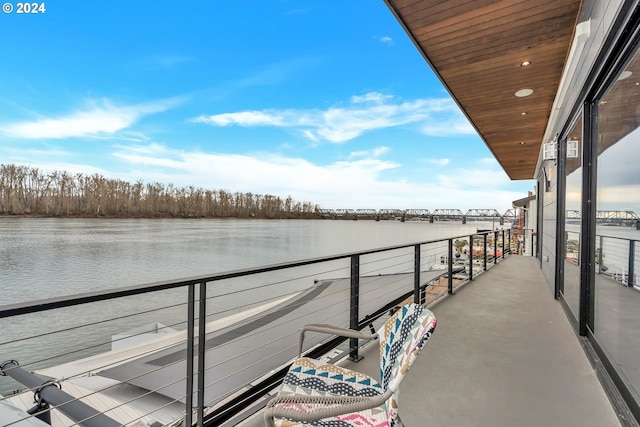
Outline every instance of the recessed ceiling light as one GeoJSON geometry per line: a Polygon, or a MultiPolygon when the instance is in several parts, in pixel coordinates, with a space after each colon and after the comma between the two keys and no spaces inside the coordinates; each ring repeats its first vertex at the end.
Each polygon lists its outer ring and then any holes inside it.
{"type": "Polygon", "coordinates": [[[527,67],[531,65],[532,64],[531,61],[523,61],[521,64],[522,67],[527,67]]]}
{"type": "Polygon", "coordinates": [[[534,91],[531,89],[525,88],[517,91],[514,95],[517,97],[525,97],[531,95],[534,91]]]}
{"type": "Polygon", "coordinates": [[[521,145],[525,145],[528,143],[525,141],[523,141],[518,143],[521,145]]]}
{"type": "Polygon", "coordinates": [[[524,116],[528,114],[527,112],[522,112],[520,113],[522,117],[523,116],[524,116]]]}

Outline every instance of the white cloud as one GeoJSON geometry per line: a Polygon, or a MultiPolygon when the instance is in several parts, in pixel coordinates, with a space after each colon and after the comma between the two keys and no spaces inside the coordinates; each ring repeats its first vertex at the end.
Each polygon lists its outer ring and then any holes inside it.
{"type": "Polygon", "coordinates": [[[63,172],[63,171],[73,175],[81,174],[87,176],[97,174],[104,176],[111,176],[108,170],[88,164],[82,164],[60,160],[55,160],[55,161],[45,157],[38,161],[31,160],[22,162],[16,161],[12,164],[23,164],[28,166],[33,169],[37,169],[44,173],[50,173],[56,171],[63,172]]]}
{"type": "Polygon", "coordinates": [[[67,150],[57,147],[31,148],[27,148],[19,146],[2,146],[0,149],[0,154],[3,159],[5,159],[2,163],[6,162],[17,163],[28,163],[32,159],[51,159],[68,157],[71,153],[67,150]]]}
{"type": "Polygon", "coordinates": [[[499,188],[504,185],[507,180],[505,173],[501,169],[495,168],[487,168],[480,163],[475,168],[471,167],[469,169],[459,168],[452,170],[447,170],[447,174],[437,174],[437,183],[448,188],[471,189],[480,187],[484,187],[488,189],[495,188],[499,188]]]}
{"type": "Polygon", "coordinates": [[[383,103],[384,101],[391,100],[393,97],[390,95],[384,95],[380,93],[375,92],[371,92],[361,96],[354,96],[350,99],[352,103],[358,103],[373,102],[379,104],[383,103]]]}
{"type": "Polygon", "coordinates": [[[425,162],[431,164],[438,166],[445,166],[450,163],[450,159],[446,158],[441,158],[439,159],[425,159],[425,162]]]}
{"type": "Polygon", "coordinates": [[[379,157],[383,155],[390,151],[390,148],[385,146],[381,146],[383,147],[379,147],[373,150],[373,156],[375,157],[379,157]]]}
{"type": "Polygon", "coordinates": [[[522,192],[501,190],[509,180],[503,172],[478,165],[478,169],[460,169],[449,175],[439,176],[437,182],[429,183],[408,182],[404,179],[385,179],[385,172],[401,168],[400,164],[375,158],[360,158],[323,165],[300,158],[285,157],[266,153],[257,153],[250,155],[209,153],[172,149],[156,144],[137,147],[120,147],[115,154],[131,171],[128,177],[118,175],[123,179],[135,181],[143,174],[146,182],[155,181],[183,186],[192,185],[203,188],[276,195],[281,197],[292,196],[295,200],[316,203],[325,208],[379,208],[424,208],[428,209],[453,208],[464,210],[472,208],[486,208],[489,200],[492,208],[503,211],[511,206],[511,201],[523,197],[522,192]]]}
{"type": "Polygon", "coordinates": [[[391,46],[393,46],[395,43],[393,39],[391,37],[387,36],[377,36],[373,38],[375,38],[384,44],[391,46]]]}
{"type": "Polygon", "coordinates": [[[85,106],[67,115],[55,117],[42,117],[32,121],[25,121],[7,124],[0,126],[0,132],[12,137],[28,139],[57,139],[73,137],[111,135],[131,126],[144,116],[164,111],[178,103],[179,99],[161,101],[127,106],[118,106],[107,100],[88,100],[85,106]]]}
{"type": "Polygon", "coordinates": [[[247,127],[256,126],[284,126],[286,112],[279,113],[277,112],[271,113],[267,111],[246,111],[244,112],[220,114],[211,116],[199,116],[191,121],[197,123],[202,123],[220,126],[238,125],[247,127]]]}
{"type": "Polygon", "coordinates": [[[363,157],[370,157],[377,158],[389,152],[390,148],[385,146],[381,146],[371,150],[367,150],[351,152],[349,155],[350,158],[363,157]]]}
{"type": "MultiPolygon", "coordinates": [[[[531,186],[530,182],[522,182],[520,191],[506,189],[517,189],[519,184],[512,184],[495,162],[493,166],[484,165],[481,160],[464,168],[458,168],[436,176],[429,174],[421,176],[422,182],[397,177],[402,171],[403,164],[379,158],[389,151],[387,146],[353,153],[348,159],[325,164],[297,157],[287,157],[264,152],[247,154],[207,153],[193,150],[172,148],[156,143],[128,145],[115,146],[112,156],[117,160],[112,166],[92,165],[73,161],[77,158],[73,153],[55,149],[25,152],[23,158],[17,149],[11,153],[0,148],[15,164],[24,164],[46,171],[65,171],[90,175],[95,173],[132,182],[142,179],[146,183],[160,182],[166,185],[171,183],[179,187],[193,186],[207,189],[270,194],[318,204],[324,208],[345,208],[398,209],[421,208],[429,210],[455,208],[465,211],[471,208],[493,208],[503,211],[511,206],[511,201],[522,198],[531,186]]],[[[103,160],[112,164],[108,154],[103,160]]]]}
{"type": "Polygon", "coordinates": [[[439,121],[434,120],[426,123],[421,127],[421,132],[426,135],[438,137],[457,135],[473,135],[478,134],[469,121],[461,114],[459,115],[452,115],[439,121]]]}
{"type": "Polygon", "coordinates": [[[312,132],[313,131],[308,130],[304,130],[303,133],[304,136],[314,142],[319,142],[320,140],[321,139],[312,132]]]}
{"type": "Polygon", "coordinates": [[[374,92],[359,96],[353,96],[348,107],[331,107],[325,110],[297,110],[291,109],[277,110],[247,111],[199,116],[191,121],[218,126],[269,126],[298,129],[304,137],[316,142],[322,140],[337,143],[343,143],[370,131],[410,124],[418,124],[424,134],[439,136],[447,136],[465,134],[474,134],[473,130],[452,100],[448,98],[422,99],[411,101],[394,102],[393,97],[374,92]]]}

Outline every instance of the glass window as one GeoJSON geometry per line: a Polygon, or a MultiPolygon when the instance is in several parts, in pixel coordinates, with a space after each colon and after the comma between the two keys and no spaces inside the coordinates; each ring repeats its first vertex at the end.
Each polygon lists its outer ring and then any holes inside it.
{"type": "Polygon", "coordinates": [[[637,399],[640,388],[640,290],[638,279],[640,271],[640,227],[637,216],[640,212],[640,103],[640,59],[637,52],[598,103],[598,135],[596,220],[595,315],[595,336],[637,399]]]}
{"type": "Polygon", "coordinates": [[[579,319],[580,271],[580,237],[582,190],[582,116],[579,117],[565,140],[560,143],[566,144],[566,173],[565,218],[564,253],[564,281],[561,290],[568,305],[576,318],[579,319]]]}

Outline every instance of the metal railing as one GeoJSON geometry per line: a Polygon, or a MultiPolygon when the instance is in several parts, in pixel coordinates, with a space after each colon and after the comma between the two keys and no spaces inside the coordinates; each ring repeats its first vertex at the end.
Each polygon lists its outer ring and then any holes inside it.
{"type": "Polygon", "coordinates": [[[620,237],[600,235],[596,235],[596,273],[609,276],[614,280],[629,287],[640,285],[638,281],[638,266],[640,266],[640,253],[636,250],[639,240],[631,239],[620,237]]]}
{"type": "MultiPolygon", "coordinates": [[[[507,229],[238,270],[204,276],[0,306],[0,362],[5,361],[0,367],[1,402],[23,407],[25,420],[32,417],[45,419],[60,410],[81,426],[102,426],[94,418],[74,414],[73,402],[80,400],[117,423],[128,425],[218,425],[248,410],[255,411],[265,404],[268,393],[278,385],[296,353],[297,330],[306,323],[331,323],[359,330],[381,322],[390,309],[408,299],[424,304],[442,298],[510,254],[514,245],[511,230],[507,229]],[[42,388],[57,383],[74,399],[57,402],[53,411],[43,401],[42,388]],[[54,378],[45,385],[6,383],[10,377],[18,377],[19,369],[54,378]],[[162,317],[166,324],[155,324],[153,334],[146,328],[119,335],[123,328],[136,327],[162,317]],[[24,409],[25,396],[34,394],[38,397],[37,407],[24,409]]],[[[307,356],[318,357],[336,348],[353,359],[358,360],[359,340],[326,339],[318,335],[305,340],[307,356]]],[[[0,420],[0,426],[16,425],[20,420],[6,423],[0,420]]]]}

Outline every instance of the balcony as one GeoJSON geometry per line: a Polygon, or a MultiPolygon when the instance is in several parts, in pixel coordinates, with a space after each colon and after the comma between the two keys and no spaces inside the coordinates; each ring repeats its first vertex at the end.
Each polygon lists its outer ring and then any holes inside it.
{"type": "MultiPolygon", "coordinates": [[[[400,414],[406,426],[612,426],[621,425],[578,338],[570,325],[560,304],[554,300],[534,257],[510,256],[486,273],[458,289],[454,295],[438,302],[432,308],[438,319],[438,328],[401,386],[400,414]]],[[[379,376],[377,341],[359,351],[364,358],[359,363],[345,362],[347,367],[375,377],[379,376]]],[[[244,425],[261,427],[263,419],[257,418],[244,425]]]]}
{"type": "MultiPolygon", "coordinates": [[[[402,386],[401,415],[406,425],[457,426],[557,425],[606,426],[621,425],[579,339],[546,283],[534,257],[507,256],[513,243],[510,234],[492,232],[468,237],[468,254],[455,269],[453,251],[463,237],[247,270],[74,297],[0,307],[0,316],[21,323],[37,322],[45,332],[4,341],[0,346],[2,359],[21,359],[20,349],[30,342],[36,347],[44,335],[49,342],[69,339],[78,349],[57,351],[68,360],[62,364],[57,358],[24,363],[24,369],[61,382],[64,392],[125,425],[263,425],[260,411],[296,351],[297,329],[305,323],[320,322],[360,328],[384,322],[389,308],[411,297],[429,300],[438,320],[438,328],[402,386]],[[148,340],[145,328],[118,335],[122,343],[102,352],[104,331],[112,332],[125,324],[138,324],[149,316],[169,319],[176,318],[158,329],[174,328],[178,331],[148,340]],[[123,297],[132,301],[133,311],[104,319],[92,317],[123,297]],[[73,309],[79,325],[47,325],[45,318],[63,319],[64,310],[73,309]],[[141,296],[147,305],[156,300],[162,302],[157,310],[135,310],[141,296]],[[262,307],[261,317],[255,318],[258,309],[245,307],[248,296],[259,294],[255,304],[262,307]],[[299,282],[307,283],[317,276],[312,287],[295,288],[299,282]],[[257,284],[235,292],[239,284],[257,284]],[[276,295],[275,290],[287,288],[287,295],[276,295]],[[354,314],[354,297],[359,301],[354,314]]],[[[358,348],[310,335],[305,352],[341,361],[351,368],[378,376],[377,342],[359,343],[358,355],[365,357],[356,364],[345,357],[358,348]]],[[[6,394],[7,401],[26,410],[32,405],[35,386],[6,394]]],[[[51,411],[53,426],[92,425],[89,419],[77,424],[56,409],[51,411]]],[[[5,373],[9,373],[13,365],[5,365],[5,373]]]]}

